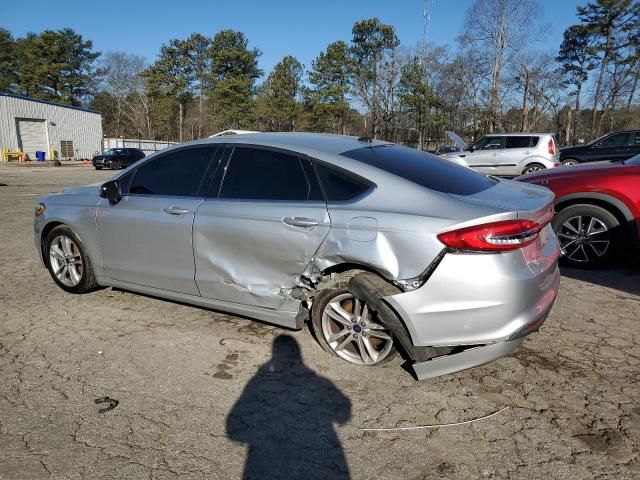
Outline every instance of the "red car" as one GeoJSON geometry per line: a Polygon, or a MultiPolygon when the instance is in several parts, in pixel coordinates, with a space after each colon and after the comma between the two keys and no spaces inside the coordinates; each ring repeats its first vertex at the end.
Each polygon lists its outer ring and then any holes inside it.
{"type": "Polygon", "coordinates": [[[536,172],[518,178],[518,180],[547,187],[555,193],[555,203],[556,215],[553,221],[553,228],[560,242],[563,263],[576,267],[593,267],[603,265],[614,251],[624,246],[640,244],[640,154],[625,161],[600,162],[536,172]]]}

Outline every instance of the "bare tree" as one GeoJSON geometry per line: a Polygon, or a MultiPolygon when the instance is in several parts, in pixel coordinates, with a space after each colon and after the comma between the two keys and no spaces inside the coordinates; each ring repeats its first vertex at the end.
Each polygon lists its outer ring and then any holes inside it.
{"type": "Polygon", "coordinates": [[[503,69],[524,46],[531,35],[533,21],[536,17],[539,7],[537,0],[475,0],[467,12],[465,23],[464,32],[459,38],[460,45],[481,61],[488,81],[489,103],[487,107],[487,115],[488,129],[491,134],[496,128],[498,116],[500,92],[503,69]]]}

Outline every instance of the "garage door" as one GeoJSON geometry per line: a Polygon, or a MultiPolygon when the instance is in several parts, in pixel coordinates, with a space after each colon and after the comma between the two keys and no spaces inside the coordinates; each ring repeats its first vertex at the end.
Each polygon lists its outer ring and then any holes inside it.
{"type": "Polygon", "coordinates": [[[19,144],[22,152],[27,154],[31,160],[35,160],[36,156],[35,151],[41,151],[48,152],[48,148],[46,132],[46,125],[44,120],[24,119],[17,119],[19,144]]]}

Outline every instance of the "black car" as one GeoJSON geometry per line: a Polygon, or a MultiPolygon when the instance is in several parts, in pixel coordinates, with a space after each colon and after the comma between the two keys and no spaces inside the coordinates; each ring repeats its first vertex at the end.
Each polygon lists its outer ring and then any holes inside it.
{"type": "Polygon", "coordinates": [[[588,144],[584,145],[568,147],[560,149],[560,161],[564,166],[587,162],[611,160],[616,160],[620,161],[628,159],[636,155],[640,154],[640,131],[634,130],[635,131],[612,132],[601,137],[588,144]]]}
{"type": "Polygon", "coordinates": [[[97,171],[103,168],[112,169],[118,169],[125,168],[145,157],[144,151],[134,148],[113,148],[93,157],[93,165],[97,171]]]}
{"type": "Polygon", "coordinates": [[[442,155],[459,151],[459,149],[455,147],[447,146],[441,146],[433,150],[429,150],[428,153],[431,153],[437,155],[442,155]]]}

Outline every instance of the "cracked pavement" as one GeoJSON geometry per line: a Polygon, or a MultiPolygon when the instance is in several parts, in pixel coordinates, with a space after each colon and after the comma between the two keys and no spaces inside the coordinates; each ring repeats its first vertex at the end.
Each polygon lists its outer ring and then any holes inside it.
{"type": "Polygon", "coordinates": [[[379,369],[355,368],[323,352],[307,330],[293,332],[243,318],[117,290],[103,289],[79,297],[59,290],[36,258],[32,237],[32,216],[36,195],[61,190],[64,186],[97,182],[110,177],[87,166],[33,167],[2,165],[0,171],[0,238],[0,479],[148,478],[153,479],[240,478],[251,462],[267,477],[378,478],[514,478],[541,479],[640,478],[640,268],[637,263],[599,272],[564,270],[559,297],[546,324],[512,355],[485,366],[436,379],[417,382],[398,365],[379,369]],[[491,413],[505,406],[510,408],[489,419],[454,427],[395,432],[362,432],[362,427],[397,427],[465,421],[491,413]],[[272,359],[272,344],[284,334],[296,340],[302,356],[282,362],[272,359]],[[106,395],[121,402],[116,409],[99,415],[95,399],[106,395]]]}

